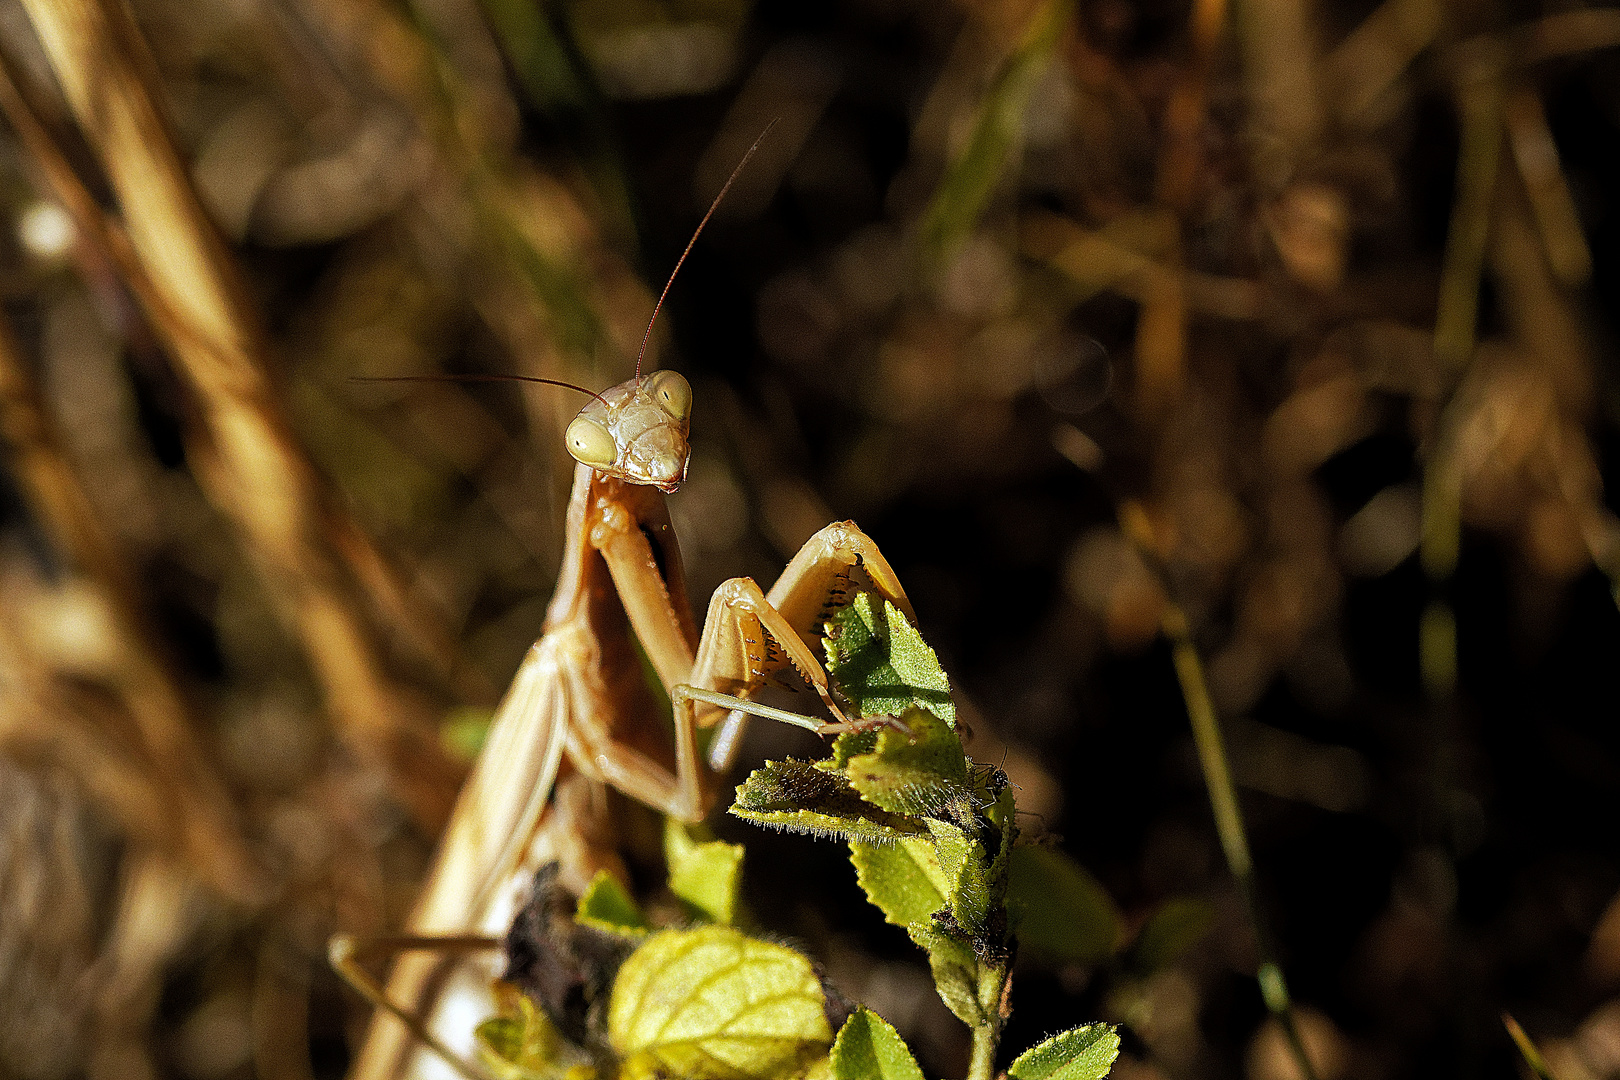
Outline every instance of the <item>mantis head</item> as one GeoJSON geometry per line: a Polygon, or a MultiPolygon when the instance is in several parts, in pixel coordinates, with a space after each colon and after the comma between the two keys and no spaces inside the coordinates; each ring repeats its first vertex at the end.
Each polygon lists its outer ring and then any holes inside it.
{"type": "Polygon", "coordinates": [[[665,492],[674,492],[685,478],[690,450],[688,438],[692,391],[686,379],[672,370],[657,370],[643,378],[639,374],[656,319],[674,281],[701,232],[744,167],[777,122],[773,119],[739,162],[698,225],[659,296],[645,330],[636,364],[636,377],[601,393],[583,408],[565,432],[565,442],[572,457],[598,471],[629,482],[654,486],[665,492]]]}
{"type": "Polygon", "coordinates": [[[688,437],[693,391],[684,376],[667,368],[622,383],[595,395],[568,426],[564,440],[572,457],[598,471],[629,482],[654,486],[665,492],[674,492],[685,479],[690,451],[688,437]]]}

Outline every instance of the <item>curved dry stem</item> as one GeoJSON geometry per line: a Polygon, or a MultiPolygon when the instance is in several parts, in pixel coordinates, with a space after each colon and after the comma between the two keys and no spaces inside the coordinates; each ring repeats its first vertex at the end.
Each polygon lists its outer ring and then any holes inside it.
{"type": "MultiPolygon", "coordinates": [[[[157,106],[149,58],[126,9],[93,0],[30,0],[27,8],[60,84],[118,199],[130,248],[146,278],[137,295],[194,397],[200,422],[188,450],[203,489],[239,532],[268,592],[308,655],[337,725],[353,749],[390,772],[400,797],[424,826],[435,829],[447,818],[462,771],[436,742],[424,704],[387,677],[379,648],[355,600],[360,577],[339,553],[371,550],[361,530],[336,510],[287,423],[263,370],[261,332],[244,298],[230,255],[204,212],[157,106]]],[[[422,612],[414,611],[412,625],[432,625],[422,612]]]]}
{"type": "Polygon", "coordinates": [[[39,520],[64,561],[81,573],[109,619],[117,667],[108,673],[136,728],[152,772],[151,783],[167,805],[177,846],[204,881],[228,897],[251,904],[263,895],[266,885],[248,850],[222,778],[195,735],[197,722],[171,670],[149,646],[150,637],[140,618],[125,559],[93,511],[83,483],[63,450],[56,429],[19,357],[8,326],[0,318],[0,440],[7,446],[13,470],[39,520]]]}

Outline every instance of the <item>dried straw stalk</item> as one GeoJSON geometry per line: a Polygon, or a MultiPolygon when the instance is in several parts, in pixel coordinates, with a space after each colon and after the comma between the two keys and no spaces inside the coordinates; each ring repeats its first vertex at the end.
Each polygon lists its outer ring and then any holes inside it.
{"type": "Polygon", "coordinates": [[[141,263],[151,288],[142,305],[195,397],[203,429],[193,435],[190,450],[203,489],[240,532],[267,589],[307,652],[339,729],[353,751],[387,769],[417,821],[435,830],[447,816],[462,772],[436,741],[422,704],[386,676],[380,650],[359,610],[357,581],[337,552],[362,541],[359,530],[335,513],[317,476],[282,415],[261,364],[265,346],[227,250],[201,206],[156,101],[152,63],[129,12],[117,0],[29,0],[25,5],[63,90],[117,197],[130,245],[141,263]]]}
{"type": "Polygon", "coordinates": [[[264,884],[239,830],[226,788],[213,764],[194,735],[196,720],[170,669],[149,646],[122,555],[97,515],[17,352],[8,326],[0,319],[0,437],[8,451],[13,470],[56,550],[84,579],[107,618],[117,667],[108,674],[130,715],[153,771],[152,787],[160,793],[179,854],[203,881],[232,899],[251,903],[263,892],[264,884]]]}

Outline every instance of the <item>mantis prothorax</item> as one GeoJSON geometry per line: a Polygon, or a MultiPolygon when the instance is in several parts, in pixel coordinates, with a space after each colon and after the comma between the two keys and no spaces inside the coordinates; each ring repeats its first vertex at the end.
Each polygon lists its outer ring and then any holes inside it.
{"type": "MultiPolygon", "coordinates": [[[[468,1058],[476,1025],[492,1013],[497,960],[488,952],[465,952],[503,936],[537,868],[557,860],[563,883],[578,892],[600,868],[624,872],[603,833],[604,784],[684,822],[701,821],[712,803],[714,775],[728,767],[745,712],[729,708],[791,668],[817,693],[835,720],[818,728],[827,733],[847,729],[816,651],[824,621],[857,589],[870,588],[913,616],[903,589],[876,545],[851,522],[831,524],[809,539],[767,594],[748,578],[733,578],[716,589],[700,636],[689,607],[678,546],[664,499],[686,476],[692,390],[681,374],[667,369],[639,375],[635,378],[595,395],[568,427],[564,441],[577,462],[568,512],[565,555],[541,636],[523,660],[461,794],[407,931],[386,988],[363,987],[382,1006],[350,1075],[356,1080],[391,1080],[406,1075],[450,1075],[447,1063],[468,1058]],[[673,731],[644,679],[637,641],[673,702],[673,731]],[[421,951],[430,938],[449,938],[460,952],[453,959],[421,951]],[[725,722],[700,762],[696,731],[725,722]],[[402,1017],[432,1046],[437,1057],[420,1053],[402,1017]]],[[[343,940],[344,969],[359,986],[365,981],[343,940]]]]}

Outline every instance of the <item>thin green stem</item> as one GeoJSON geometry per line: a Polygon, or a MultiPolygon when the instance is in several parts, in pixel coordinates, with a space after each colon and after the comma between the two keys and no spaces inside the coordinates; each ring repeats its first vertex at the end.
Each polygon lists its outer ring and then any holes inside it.
{"type": "Polygon", "coordinates": [[[1503,1023],[1525,1062],[1539,1080],[1558,1080],[1543,1056],[1525,1031],[1512,1015],[1505,1012],[1501,1015],[1503,1023]]]}
{"type": "Polygon", "coordinates": [[[1186,618],[1179,607],[1171,605],[1164,616],[1164,629],[1171,646],[1173,663],[1184,698],[1198,754],[1209,793],[1218,834],[1229,867],[1236,878],[1245,883],[1252,877],[1252,860],[1218,721],[1205,681],[1201,660],[1191,640],[1186,618]]]}
{"type": "Polygon", "coordinates": [[[967,1080],[993,1080],[994,1072],[994,1060],[999,1040],[998,1033],[991,1024],[972,1027],[972,1038],[970,1064],[967,1080]]]}
{"type": "MultiPolygon", "coordinates": [[[[1504,131],[1500,58],[1481,45],[1481,51],[1464,66],[1457,89],[1461,133],[1454,202],[1443,261],[1434,333],[1434,353],[1448,377],[1458,377],[1475,352],[1479,294],[1504,131]]],[[[1462,485],[1457,454],[1454,403],[1442,411],[1423,469],[1421,560],[1432,594],[1422,618],[1419,641],[1420,668],[1426,692],[1432,702],[1445,703],[1455,695],[1457,666],[1456,618],[1444,591],[1456,569],[1460,542],[1462,485]]]]}
{"type": "Polygon", "coordinates": [[[1283,972],[1274,955],[1261,908],[1253,871],[1253,863],[1217,716],[1184,612],[1173,603],[1168,603],[1162,625],[1171,646],[1173,662],[1182,691],[1223,851],[1240,891],[1256,940],[1260,963],[1256,972],[1266,1004],[1281,1026],[1302,1076],[1308,1080],[1318,1079],[1299,1034],[1283,972]]]}
{"type": "Polygon", "coordinates": [[[1185,612],[1168,597],[1169,575],[1154,551],[1151,523],[1142,505],[1131,501],[1121,506],[1120,517],[1123,532],[1158,574],[1168,593],[1161,626],[1171,648],[1173,665],[1182,692],[1223,852],[1242,896],[1255,939],[1258,956],[1257,976],[1265,1003],[1282,1028],[1300,1073],[1307,1080],[1318,1079],[1298,1031],[1284,974],[1274,952],[1260,904],[1250,852],[1218,718],[1185,612]]]}

